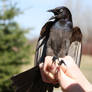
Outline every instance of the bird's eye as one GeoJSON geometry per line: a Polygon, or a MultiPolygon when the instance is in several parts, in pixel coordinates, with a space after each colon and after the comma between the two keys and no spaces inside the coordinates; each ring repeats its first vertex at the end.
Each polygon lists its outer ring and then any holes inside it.
{"type": "Polygon", "coordinates": [[[63,11],[63,9],[60,9],[61,14],[63,11]]]}

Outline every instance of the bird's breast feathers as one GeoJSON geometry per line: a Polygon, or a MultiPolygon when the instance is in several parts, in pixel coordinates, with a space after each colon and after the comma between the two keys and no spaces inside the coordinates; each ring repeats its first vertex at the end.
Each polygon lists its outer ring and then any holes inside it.
{"type": "Polygon", "coordinates": [[[72,24],[69,20],[68,22],[64,21],[60,21],[56,22],[51,28],[51,31],[60,31],[69,32],[73,30],[71,30],[72,28],[72,24]]]}

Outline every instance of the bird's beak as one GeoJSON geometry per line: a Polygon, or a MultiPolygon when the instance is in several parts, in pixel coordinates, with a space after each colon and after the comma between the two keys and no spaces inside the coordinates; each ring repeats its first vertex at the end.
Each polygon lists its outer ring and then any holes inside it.
{"type": "Polygon", "coordinates": [[[55,19],[55,16],[52,16],[49,20],[55,19]]]}
{"type": "Polygon", "coordinates": [[[46,12],[54,12],[56,10],[53,9],[51,9],[46,12]]]}
{"type": "MultiPolygon", "coordinates": [[[[53,13],[57,10],[53,9],[51,9],[46,12],[52,12],[53,13]]],[[[55,13],[54,16],[52,16],[49,20],[55,19],[56,17],[55,13]]]]}
{"type": "Polygon", "coordinates": [[[48,20],[56,19],[57,17],[57,15],[53,16],[48,20]]]}

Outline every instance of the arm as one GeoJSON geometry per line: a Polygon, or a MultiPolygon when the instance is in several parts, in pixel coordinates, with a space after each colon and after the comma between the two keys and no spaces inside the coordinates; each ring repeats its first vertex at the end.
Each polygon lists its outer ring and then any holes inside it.
{"type": "Polygon", "coordinates": [[[52,63],[52,57],[48,56],[47,58],[46,56],[45,63],[41,65],[40,63],[40,69],[43,81],[48,83],[52,83],[54,84],[58,82],[59,82],[59,83],[61,87],[64,91],[65,92],[92,92],[92,87],[91,85],[85,77],[77,66],[74,62],[72,58],[69,56],[67,56],[61,59],[65,60],[64,61],[66,65],[66,66],[63,64],[60,66],[57,65],[57,63],[55,64],[52,63]],[[56,72],[57,71],[59,72],[56,72]]]}
{"type": "Polygon", "coordinates": [[[57,77],[61,87],[65,92],[92,92],[92,86],[91,85],[80,70],[77,66],[73,60],[70,56],[67,56],[64,58],[63,59],[66,64],[66,67],[64,64],[59,67],[58,68],[58,76],[57,77]]]}

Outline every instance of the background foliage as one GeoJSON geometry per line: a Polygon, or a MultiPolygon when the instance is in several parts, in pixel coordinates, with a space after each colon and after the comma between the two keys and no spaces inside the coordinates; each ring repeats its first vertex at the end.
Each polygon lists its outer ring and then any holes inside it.
{"type": "Polygon", "coordinates": [[[20,14],[22,13],[20,11],[17,7],[16,9],[16,4],[12,5],[8,0],[0,0],[0,4],[1,2],[2,6],[0,6],[0,92],[14,92],[11,86],[11,84],[10,77],[15,74],[18,73],[21,65],[24,64],[28,63],[29,61],[30,45],[29,45],[27,40],[25,36],[25,33],[28,32],[28,29],[24,29],[20,27],[16,21],[14,21],[14,18],[20,14]]]}

